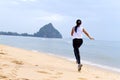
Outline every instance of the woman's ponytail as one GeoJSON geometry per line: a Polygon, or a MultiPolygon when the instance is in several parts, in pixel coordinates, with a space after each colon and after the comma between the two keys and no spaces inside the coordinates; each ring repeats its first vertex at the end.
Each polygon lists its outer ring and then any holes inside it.
{"type": "Polygon", "coordinates": [[[77,32],[77,28],[81,25],[82,21],[79,19],[76,21],[75,32],[77,32]]]}

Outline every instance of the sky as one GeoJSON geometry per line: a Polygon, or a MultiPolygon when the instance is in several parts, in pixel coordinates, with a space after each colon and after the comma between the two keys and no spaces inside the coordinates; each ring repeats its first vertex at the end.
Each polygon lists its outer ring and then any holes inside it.
{"type": "MultiPolygon", "coordinates": [[[[72,27],[75,26],[75,23],[77,19],[81,19],[82,21],[82,26],[87,30],[89,34],[95,38],[95,40],[101,40],[116,41],[120,41],[120,35],[119,37],[120,31],[120,1],[118,0],[0,0],[0,31],[8,31],[22,33],[27,33],[32,34],[38,31],[40,28],[49,23],[52,23],[55,28],[61,33],[64,38],[68,38],[71,37],[70,34],[72,27]]],[[[83,37],[87,38],[86,36],[83,37]]]]}

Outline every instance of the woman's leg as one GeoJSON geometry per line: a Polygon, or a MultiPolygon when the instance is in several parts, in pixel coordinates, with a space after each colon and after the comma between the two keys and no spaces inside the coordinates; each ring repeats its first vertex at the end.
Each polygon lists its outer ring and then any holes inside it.
{"type": "Polygon", "coordinates": [[[78,48],[74,48],[74,53],[76,60],[78,64],[81,64],[80,60],[79,49],[78,48]]]}
{"type": "Polygon", "coordinates": [[[82,45],[83,41],[82,39],[73,39],[73,43],[74,53],[76,60],[78,64],[81,64],[80,54],[79,49],[80,46],[82,45]]]}

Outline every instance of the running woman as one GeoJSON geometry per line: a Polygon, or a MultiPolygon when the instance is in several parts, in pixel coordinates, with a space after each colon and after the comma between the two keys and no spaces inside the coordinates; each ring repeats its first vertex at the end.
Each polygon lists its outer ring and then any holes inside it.
{"type": "Polygon", "coordinates": [[[79,49],[83,42],[82,35],[83,32],[90,40],[94,40],[94,38],[92,38],[89,34],[85,29],[86,28],[81,27],[82,22],[79,18],[76,22],[76,25],[72,28],[71,33],[72,38],[73,36],[73,45],[74,53],[76,60],[77,65],[78,63],[78,71],[80,71],[82,66],[81,62],[79,49]]]}

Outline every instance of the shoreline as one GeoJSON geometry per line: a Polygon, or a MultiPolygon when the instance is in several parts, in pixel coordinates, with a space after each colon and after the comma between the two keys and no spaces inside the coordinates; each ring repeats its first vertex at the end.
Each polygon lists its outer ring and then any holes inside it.
{"type": "MultiPolygon", "coordinates": [[[[84,60],[82,60],[80,61],[84,64],[82,65],[87,65],[99,68],[110,71],[118,73],[120,73],[120,69],[116,67],[112,67],[104,65],[98,64],[84,60]]],[[[44,54],[56,57],[69,60],[70,61],[75,62],[75,59],[70,58],[61,56],[60,55],[56,55],[51,53],[44,52],[40,52],[36,50],[30,50],[33,52],[44,53],[44,54]]]]}
{"type": "Polygon", "coordinates": [[[77,70],[77,66],[75,62],[58,56],[53,55],[45,54],[41,52],[35,52],[18,48],[13,47],[4,45],[0,45],[0,62],[1,60],[0,67],[0,80],[10,80],[8,79],[17,80],[91,80],[119,80],[120,78],[120,73],[119,73],[104,69],[94,66],[86,64],[83,64],[83,66],[81,72],[78,72],[77,70]]]}

